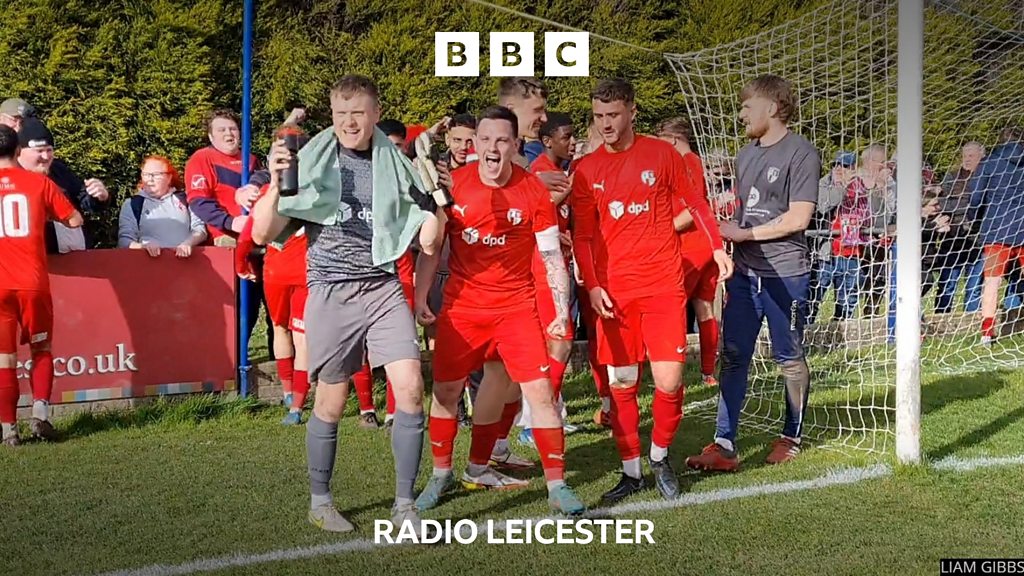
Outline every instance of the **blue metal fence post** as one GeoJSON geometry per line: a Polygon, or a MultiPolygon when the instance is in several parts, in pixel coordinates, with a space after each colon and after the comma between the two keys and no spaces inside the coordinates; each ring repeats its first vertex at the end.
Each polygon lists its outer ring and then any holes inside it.
{"type": "MultiPolygon", "coordinates": [[[[251,147],[251,88],[254,11],[253,0],[244,0],[243,17],[242,96],[241,132],[242,142],[242,186],[247,185],[249,180],[251,147]]],[[[248,352],[250,333],[249,303],[254,291],[254,283],[242,279],[239,284],[238,345],[238,372],[239,392],[242,397],[248,396],[249,388],[250,359],[248,352]]]]}

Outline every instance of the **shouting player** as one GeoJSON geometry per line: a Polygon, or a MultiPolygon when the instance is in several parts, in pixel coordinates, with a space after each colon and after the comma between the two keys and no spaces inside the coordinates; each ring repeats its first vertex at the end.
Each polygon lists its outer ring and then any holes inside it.
{"type": "MultiPolygon", "coordinates": [[[[552,509],[569,514],[583,513],[584,505],[564,482],[564,435],[561,420],[554,406],[545,333],[556,339],[566,334],[568,319],[568,278],[558,234],[556,210],[542,182],[513,163],[518,130],[516,116],[506,108],[494,106],[482,112],[477,127],[478,166],[453,172],[452,201],[445,213],[448,219],[445,229],[450,248],[450,278],[446,286],[442,310],[437,318],[436,353],[446,361],[433,363],[434,380],[429,431],[434,460],[434,473],[416,502],[419,510],[433,508],[453,482],[452,455],[457,428],[457,404],[466,376],[483,364],[486,373],[474,407],[473,435],[468,466],[461,480],[470,489],[499,489],[524,487],[527,482],[506,476],[487,465],[500,429],[507,381],[517,382],[532,408],[535,443],[540,454],[552,509]],[[556,314],[548,326],[542,326],[537,312],[532,261],[537,250],[544,263],[556,314]]],[[[427,303],[427,294],[437,263],[436,256],[419,260],[416,305],[418,318],[424,325],[436,321],[427,303]]]]}
{"type": "Polygon", "coordinates": [[[605,145],[581,159],[574,173],[572,203],[575,213],[574,250],[589,296],[597,315],[598,360],[611,370],[612,424],[624,471],[619,483],[602,497],[606,503],[617,502],[645,488],[640,460],[638,389],[639,364],[649,357],[655,388],[653,407],[654,424],[649,460],[659,492],[668,500],[677,497],[680,488],[667,456],[681,418],[683,395],[683,368],[686,350],[685,299],[682,283],[683,266],[679,238],[674,225],[674,205],[686,205],[698,227],[713,247],[713,257],[723,277],[731,275],[731,261],[724,251],[711,210],[689,184],[683,159],[664,141],[634,134],[633,125],[636,113],[633,86],[623,79],[600,81],[592,93],[593,115],[605,145]]]}
{"type": "Polygon", "coordinates": [[[726,286],[728,296],[723,312],[723,350],[719,404],[714,442],[685,462],[691,468],[716,471],[733,471],[739,467],[735,443],[741,410],[746,396],[750,366],[763,319],[767,317],[774,358],[780,365],[785,384],[786,413],[782,437],[775,442],[767,460],[770,465],[787,461],[799,454],[803,419],[809,391],[809,371],[805,358],[802,339],[809,289],[809,252],[804,233],[814,212],[821,166],[819,154],[808,140],[790,131],[787,124],[795,116],[797,104],[789,82],[775,75],[760,76],[742,88],[740,118],[751,141],[736,157],[739,210],[735,221],[721,223],[722,237],[733,242],[737,273],[726,286]]]}
{"type": "Polygon", "coordinates": [[[16,161],[19,149],[18,135],[12,128],[0,124],[0,422],[3,445],[19,446],[16,418],[19,389],[16,370],[19,327],[21,334],[20,342],[29,345],[31,354],[30,378],[33,400],[30,428],[34,435],[47,440],[54,440],[57,434],[49,420],[49,403],[53,382],[53,359],[51,351],[53,324],[53,307],[49,287],[44,229],[48,220],[58,221],[71,228],[81,227],[83,219],[57,186],[48,177],[22,169],[16,161]]]}
{"type": "MultiPolygon", "coordinates": [[[[688,211],[684,211],[678,227],[682,232],[681,242],[683,251],[684,285],[688,301],[692,303],[698,324],[700,343],[700,364],[703,383],[710,386],[718,385],[714,373],[719,341],[719,326],[714,314],[713,305],[717,290],[719,270],[712,257],[712,248],[705,235],[694,226],[688,211]]],[[[691,148],[692,130],[687,119],[677,117],[662,122],[655,131],[658,137],[670,143],[682,157],[696,196],[704,198],[706,194],[703,163],[691,148]]]]}

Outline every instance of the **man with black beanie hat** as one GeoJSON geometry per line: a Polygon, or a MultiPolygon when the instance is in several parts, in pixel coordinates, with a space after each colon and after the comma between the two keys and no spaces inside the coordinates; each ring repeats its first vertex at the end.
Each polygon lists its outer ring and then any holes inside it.
{"type": "MultiPolygon", "coordinates": [[[[30,116],[22,119],[19,134],[19,142],[21,150],[17,160],[27,170],[46,175],[60,187],[65,195],[82,214],[88,216],[97,214],[105,208],[110,196],[103,182],[94,178],[83,181],[62,161],[54,157],[54,139],[52,134],[43,122],[37,118],[30,116]]],[[[48,253],[61,253],[94,247],[89,229],[70,230],[51,222],[46,227],[46,245],[48,253]]]]}

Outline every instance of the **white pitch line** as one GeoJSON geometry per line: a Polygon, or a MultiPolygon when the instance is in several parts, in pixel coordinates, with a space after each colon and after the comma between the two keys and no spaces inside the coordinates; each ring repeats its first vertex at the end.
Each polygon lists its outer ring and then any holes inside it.
{"type": "Polygon", "coordinates": [[[937,470],[944,471],[948,471],[967,472],[983,468],[1017,465],[1024,465],[1024,454],[1019,456],[1001,457],[977,457],[964,459],[954,456],[950,456],[938,461],[932,463],[931,467],[937,470]]]}
{"type": "MultiPolygon", "coordinates": [[[[850,468],[834,470],[814,479],[722,489],[685,494],[676,500],[628,503],[608,508],[591,510],[584,516],[605,518],[647,512],[653,512],[753,497],[807,491],[854,484],[869,480],[891,476],[892,470],[889,466],[880,464],[863,468],[850,468]]],[[[280,561],[306,559],[347,553],[368,551],[389,545],[376,543],[368,539],[357,539],[331,544],[278,550],[255,555],[235,554],[174,565],[158,564],[136,569],[128,569],[104,573],[97,576],[182,576],[280,561]]],[[[1009,457],[981,457],[966,459],[949,457],[930,465],[933,469],[941,471],[967,472],[981,468],[1016,465],[1024,465],[1024,455],[1009,457]]],[[[496,529],[503,530],[505,520],[495,521],[496,529]]],[[[476,524],[479,531],[487,526],[484,521],[476,524]]]]}

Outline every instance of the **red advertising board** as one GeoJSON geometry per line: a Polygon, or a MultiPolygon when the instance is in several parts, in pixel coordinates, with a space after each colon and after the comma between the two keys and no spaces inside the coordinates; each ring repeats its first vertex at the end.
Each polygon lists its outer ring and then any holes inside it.
{"type": "MultiPolygon", "coordinates": [[[[49,269],[54,312],[53,349],[55,380],[51,403],[65,403],[168,394],[221,391],[235,388],[236,347],[235,284],[231,250],[210,247],[195,249],[189,259],[178,259],[170,249],[154,259],[141,250],[96,250],[49,257],[49,269]]],[[[19,350],[18,372],[22,395],[19,405],[29,405],[32,398],[27,378],[31,359],[27,346],[19,350]]]]}

